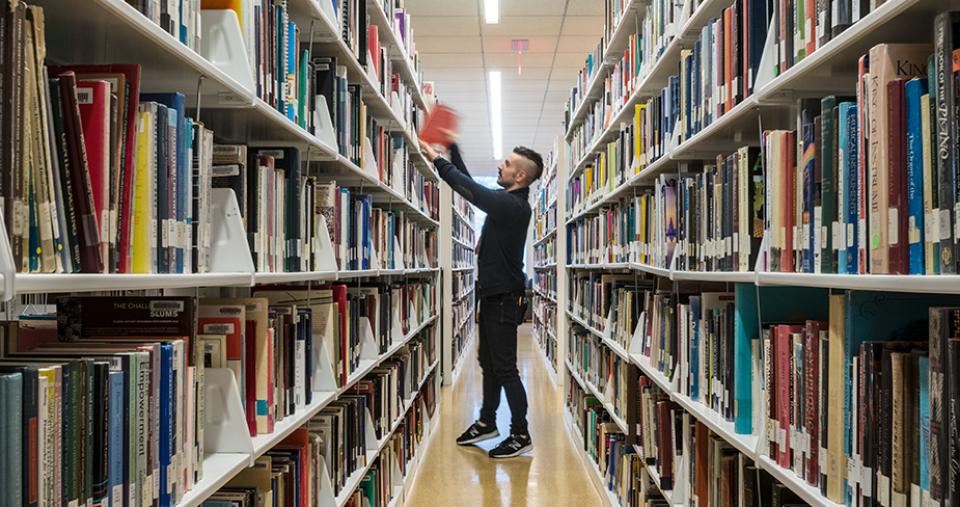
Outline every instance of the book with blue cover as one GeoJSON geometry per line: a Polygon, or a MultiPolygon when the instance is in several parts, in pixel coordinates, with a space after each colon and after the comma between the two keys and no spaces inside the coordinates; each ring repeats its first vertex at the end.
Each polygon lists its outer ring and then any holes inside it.
{"type": "Polygon", "coordinates": [[[924,239],[924,218],[923,145],[921,96],[927,93],[927,83],[925,79],[914,78],[906,82],[904,94],[906,121],[906,168],[908,263],[909,274],[925,274],[924,239]]]}

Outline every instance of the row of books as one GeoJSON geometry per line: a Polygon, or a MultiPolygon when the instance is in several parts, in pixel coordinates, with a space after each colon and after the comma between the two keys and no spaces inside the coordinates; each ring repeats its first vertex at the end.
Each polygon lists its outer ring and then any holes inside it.
{"type": "Polygon", "coordinates": [[[474,289],[476,280],[475,272],[465,271],[461,272],[453,272],[451,279],[451,292],[455,300],[468,294],[474,289]]]}
{"type": "MultiPolygon", "coordinates": [[[[232,189],[241,203],[241,210],[255,266],[260,271],[312,271],[321,263],[320,237],[323,217],[338,266],[342,269],[393,269],[402,262],[407,268],[436,266],[436,229],[422,223],[417,214],[407,211],[394,211],[387,205],[373,206],[373,197],[309,173],[296,148],[249,148],[244,145],[215,145],[213,186],[232,189]],[[380,264],[372,265],[374,252],[380,264]]],[[[439,186],[418,173],[407,173],[410,186],[419,190],[411,201],[431,215],[438,212],[439,186]]]]}
{"type": "Polygon", "coordinates": [[[571,212],[580,211],[632,178],[649,165],[663,157],[667,151],[677,118],[677,103],[679,99],[679,81],[671,77],[670,84],[656,96],[634,106],[633,122],[622,124],[616,138],[605,144],[597,153],[586,153],[593,142],[575,133],[571,142],[571,154],[574,160],[583,160],[584,170],[573,175],[567,189],[567,210],[571,212]],[[585,161],[582,156],[590,156],[585,161]]]}
{"type": "Polygon", "coordinates": [[[475,336],[476,330],[474,325],[461,325],[454,328],[452,343],[452,363],[455,367],[461,363],[461,359],[475,336]]]}
{"type": "Polygon", "coordinates": [[[554,371],[559,371],[559,345],[555,330],[557,329],[557,305],[550,301],[535,295],[533,307],[533,333],[554,371]]]}
{"type": "Polygon", "coordinates": [[[21,272],[90,272],[186,273],[207,271],[211,236],[210,200],[212,132],[186,114],[184,96],[177,93],[141,94],[139,64],[46,66],[43,9],[16,1],[3,14],[3,24],[12,28],[0,49],[16,71],[3,76],[11,99],[4,102],[4,124],[0,129],[0,155],[9,169],[0,180],[4,217],[16,269],[21,272]]]}
{"type": "Polygon", "coordinates": [[[472,227],[461,220],[453,220],[451,229],[453,238],[469,245],[473,246],[476,242],[475,232],[472,227]]]}
{"type": "Polygon", "coordinates": [[[641,377],[641,442],[643,453],[648,463],[654,461],[662,489],[686,490],[691,504],[701,505],[792,506],[808,505],[797,494],[778,482],[765,470],[758,469],[755,463],[667,397],[647,378],[641,377]]]}
{"type": "Polygon", "coordinates": [[[550,297],[556,299],[557,295],[557,274],[555,270],[543,270],[534,272],[534,280],[533,284],[536,289],[550,297]]]}
{"type": "Polygon", "coordinates": [[[555,235],[534,246],[534,266],[538,266],[538,267],[550,265],[556,262],[557,248],[558,239],[556,235],[555,235]]]}
{"type": "Polygon", "coordinates": [[[533,235],[533,240],[536,241],[542,240],[547,235],[556,232],[558,224],[557,221],[557,212],[556,201],[548,204],[538,199],[537,203],[538,209],[535,216],[533,235]]]}
{"type": "MultiPolygon", "coordinates": [[[[870,12],[871,8],[858,0],[844,0],[833,5],[818,4],[807,0],[768,1],[764,0],[736,0],[716,17],[706,22],[693,39],[680,53],[679,75],[669,78],[678,82],[678,102],[670,104],[678,111],[680,141],[688,139],[751,95],[768,35],[768,27],[773,23],[777,61],[772,62],[774,76],[784,72],[810,55],[854,23],[870,12]]],[[[631,38],[629,46],[617,64],[611,68],[604,90],[576,135],[582,148],[588,147],[599,133],[610,127],[610,121],[629,100],[640,80],[652,68],[676,36],[680,23],[699,8],[701,1],[682,5],[663,0],[653,2],[645,13],[638,34],[631,38]]],[[[578,96],[576,87],[570,99],[578,96]]],[[[571,118],[567,113],[567,129],[571,118]]]]}
{"type": "Polygon", "coordinates": [[[427,375],[428,368],[436,361],[436,336],[432,335],[416,339],[372,371],[343,395],[269,451],[252,467],[242,471],[206,501],[204,505],[261,505],[265,502],[275,505],[313,505],[324,497],[334,498],[344,494],[343,490],[360,468],[369,465],[368,470],[355,489],[345,497],[345,505],[374,505],[383,507],[393,499],[394,474],[407,475],[410,461],[425,436],[425,420],[435,412],[437,399],[432,375],[427,375]],[[368,443],[370,437],[382,445],[378,455],[372,456],[368,443]],[[374,435],[366,435],[368,415],[374,435]],[[398,429],[390,433],[395,423],[398,429]],[[327,483],[332,489],[326,492],[327,483]]]}
{"type": "Polygon", "coordinates": [[[453,268],[472,268],[476,266],[476,255],[474,247],[467,247],[458,243],[454,243],[452,247],[452,258],[453,268]]]}
{"type": "Polygon", "coordinates": [[[609,338],[625,350],[629,350],[634,330],[649,297],[657,282],[637,274],[615,274],[592,272],[571,274],[569,281],[569,294],[571,311],[588,326],[605,332],[609,328],[609,338]]]}
{"type": "Polygon", "coordinates": [[[205,404],[203,394],[206,345],[196,329],[197,302],[190,298],[160,298],[149,300],[133,297],[120,301],[113,298],[63,298],[57,301],[57,314],[4,323],[4,354],[0,364],[0,400],[3,404],[5,445],[3,456],[4,493],[13,505],[38,505],[73,503],[148,505],[173,505],[203,477],[205,404]],[[128,318],[138,321],[137,334],[131,337],[128,318]],[[86,305],[95,301],[99,312],[83,311],[86,305]]]}
{"type": "Polygon", "coordinates": [[[951,494],[952,473],[943,466],[955,444],[947,431],[956,423],[941,418],[953,417],[949,406],[956,374],[942,354],[951,354],[948,344],[958,300],[949,296],[849,292],[835,295],[808,289],[764,289],[761,300],[777,302],[758,311],[755,287],[737,284],[735,292],[653,293],[636,325],[642,341],[637,352],[677,387],[677,393],[731,421],[737,433],[758,435],[762,444],[759,452],[819,490],[833,502],[883,502],[895,498],[925,498],[942,501],[951,494]]]}
{"type": "MultiPolygon", "coordinates": [[[[880,44],[860,59],[856,98],[828,96],[820,100],[800,100],[797,130],[764,132],[764,155],[768,162],[766,185],[768,189],[768,229],[771,233],[769,270],[777,271],[858,274],[948,274],[957,272],[956,196],[957,166],[951,150],[937,148],[948,145],[958,118],[936,112],[956,100],[953,72],[937,73],[953,58],[955,43],[950,37],[935,44],[880,44]]],[[[936,30],[946,35],[957,15],[946,13],[938,16],[936,30]]]]}
{"type": "Polygon", "coordinates": [[[567,359],[581,379],[595,388],[597,392],[609,398],[603,401],[611,403],[615,415],[625,420],[632,404],[631,389],[628,372],[631,371],[632,366],[601,341],[599,337],[577,326],[570,326],[567,337],[567,359]]]}
{"type": "Polygon", "coordinates": [[[458,194],[453,194],[453,208],[467,221],[467,225],[474,227],[474,209],[471,203],[458,194]]]}

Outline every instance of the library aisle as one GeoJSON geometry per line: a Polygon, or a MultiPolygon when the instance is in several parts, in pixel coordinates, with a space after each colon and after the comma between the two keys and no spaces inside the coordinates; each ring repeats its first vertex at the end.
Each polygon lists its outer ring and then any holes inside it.
{"type": "MultiPolygon", "coordinates": [[[[476,359],[476,339],[472,343],[459,376],[450,387],[444,389],[440,404],[442,412],[439,429],[423,461],[408,502],[408,506],[447,505],[506,506],[511,505],[600,505],[600,500],[573,448],[564,427],[562,390],[553,383],[532,337],[530,325],[519,328],[518,367],[528,394],[530,431],[535,447],[532,453],[513,459],[491,460],[485,452],[495,446],[499,439],[482,443],[480,447],[458,447],[454,439],[476,418],[481,402],[481,371],[476,359]]],[[[504,397],[498,415],[498,427],[503,435],[509,427],[510,414],[504,397]]]]}

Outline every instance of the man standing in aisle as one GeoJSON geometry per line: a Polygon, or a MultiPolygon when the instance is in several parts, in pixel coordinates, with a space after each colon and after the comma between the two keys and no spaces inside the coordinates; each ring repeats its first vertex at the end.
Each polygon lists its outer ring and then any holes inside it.
{"type": "Polygon", "coordinates": [[[525,293],[526,277],[523,271],[523,257],[531,210],[528,200],[530,185],[541,176],[543,169],[542,156],[529,148],[517,147],[499,164],[497,183],[504,189],[492,190],[474,181],[465,167],[452,134],[448,133],[450,140],[450,160],[440,157],[431,146],[421,141],[422,152],[436,167],[440,176],[455,191],[487,214],[477,247],[478,277],[476,289],[479,300],[479,359],[483,381],[483,400],[479,419],[456,440],[459,445],[470,445],[500,436],[496,423],[496,412],[500,403],[501,389],[505,390],[512,417],[510,436],[489,452],[491,458],[510,458],[532,450],[533,446],[527,427],[527,399],[517,366],[517,329],[526,311],[525,293]]]}

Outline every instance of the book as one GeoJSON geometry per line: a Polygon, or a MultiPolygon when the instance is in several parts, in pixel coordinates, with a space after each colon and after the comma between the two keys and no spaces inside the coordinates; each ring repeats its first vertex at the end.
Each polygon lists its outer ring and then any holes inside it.
{"type": "Polygon", "coordinates": [[[458,132],[459,114],[452,109],[446,106],[437,104],[433,107],[428,115],[424,124],[419,133],[419,138],[423,141],[429,144],[434,144],[445,145],[449,142],[446,134],[442,133],[444,129],[455,133],[458,132]]]}

